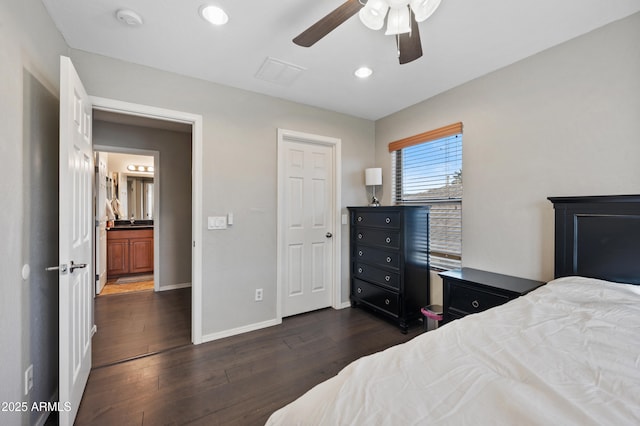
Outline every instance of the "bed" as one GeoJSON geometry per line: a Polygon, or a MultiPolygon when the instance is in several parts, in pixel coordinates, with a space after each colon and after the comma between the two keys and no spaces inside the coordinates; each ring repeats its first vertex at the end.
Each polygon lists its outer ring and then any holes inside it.
{"type": "Polygon", "coordinates": [[[523,424],[640,425],[640,266],[640,196],[606,196],[602,197],[552,197],[555,210],[555,279],[525,296],[484,312],[467,316],[385,351],[356,360],[334,377],[316,386],[296,400],[272,414],[266,425],[364,425],[479,424],[508,425],[523,424]]]}

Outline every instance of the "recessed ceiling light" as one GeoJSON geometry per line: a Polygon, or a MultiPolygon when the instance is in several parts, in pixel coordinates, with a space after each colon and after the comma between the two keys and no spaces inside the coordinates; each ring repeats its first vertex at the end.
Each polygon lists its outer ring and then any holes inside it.
{"type": "Polygon", "coordinates": [[[219,7],[211,5],[203,5],[200,9],[200,13],[203,18],[209,22],[214,25],[223,25],[227,23],[229,18],[225,11],[219,7]]]}
{"type": "Polygon", "coordinates": [[[356,77],[363,79],[368,77],[372,75],[374,71],[370,68],[366,67],[359,67],[354,73],[356,77]]]}
{"type": "Polygon", "coordinates": [[[131,10],[125,9],[119,9],[116,13],[116,18],[121,22],[129,26],[137,26],[142,25],[143,22],[141,16],[135,12],[131,10]]]}

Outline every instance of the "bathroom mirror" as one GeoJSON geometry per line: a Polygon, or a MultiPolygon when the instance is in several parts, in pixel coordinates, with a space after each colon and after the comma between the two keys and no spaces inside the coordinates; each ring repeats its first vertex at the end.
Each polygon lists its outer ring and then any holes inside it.
{"type": "Polygon", "coordinates": [[[138,220],[153,220],[154,192],[154,179],[150,177],[128,176],[127,179],[127,218],[130,219],[132,218],[138,220]]]}

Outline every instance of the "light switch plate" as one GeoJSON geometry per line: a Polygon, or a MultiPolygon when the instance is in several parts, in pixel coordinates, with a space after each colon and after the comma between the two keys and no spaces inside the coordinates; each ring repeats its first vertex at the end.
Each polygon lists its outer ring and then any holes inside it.
{"type": "Polygon", "coordinates": [[[217,216],[215,217],[208,217],[208,229],[211,230],[227,229],[227,220],[226,216],[217,216]]]}

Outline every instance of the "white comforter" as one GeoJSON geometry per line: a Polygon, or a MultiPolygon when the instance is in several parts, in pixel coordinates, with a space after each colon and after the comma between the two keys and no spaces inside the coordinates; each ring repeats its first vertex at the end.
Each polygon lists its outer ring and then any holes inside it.
{"type": "Polygon", "coordinates": [[[557,279],[524,297],[491,310],[457,320],[432,332],[425,333],[406,343],[355,361],[334,377],[316,386],[301,397],[272,415],[266,425],[419,425],[426,424],[477,425],[481,424],[504,425],[548,424],[561,425],[640,425],[640,287],[577,277],[557,279]]]}

